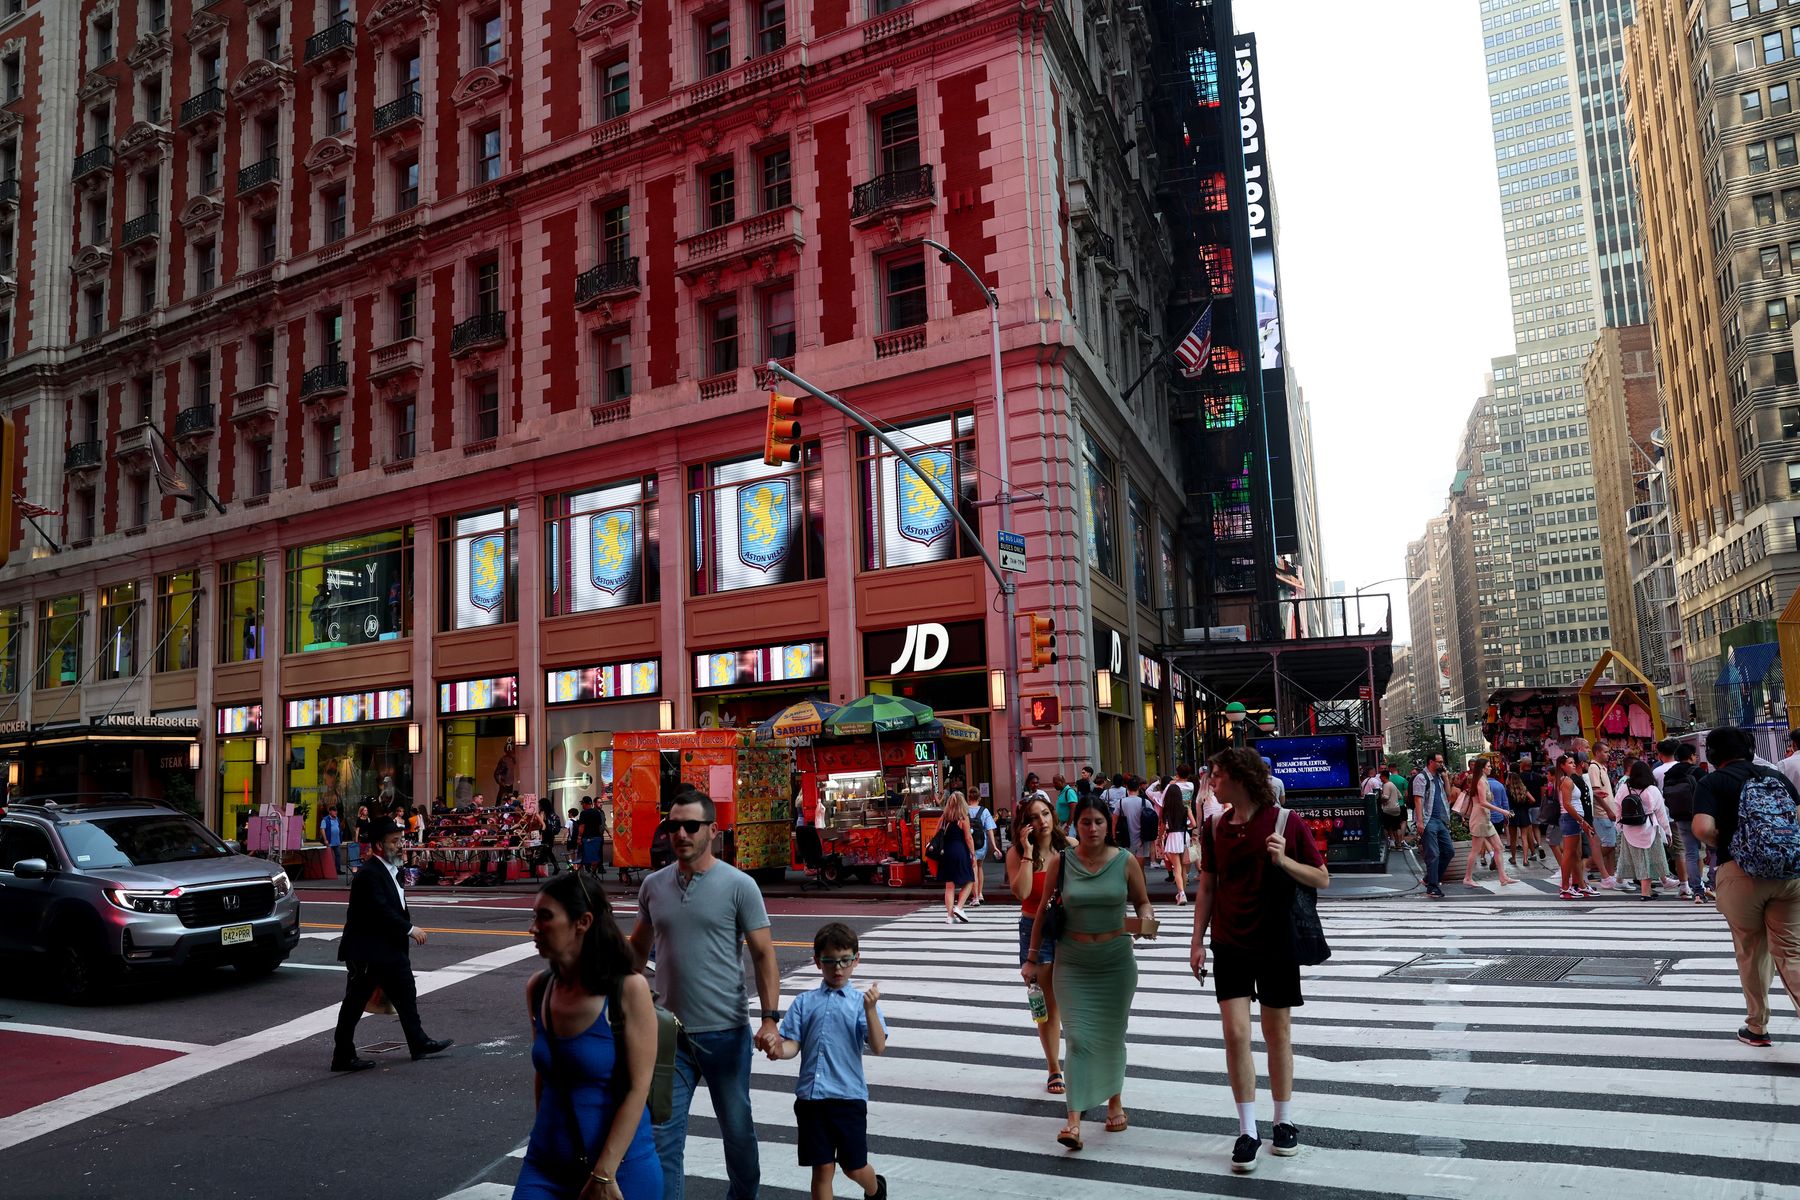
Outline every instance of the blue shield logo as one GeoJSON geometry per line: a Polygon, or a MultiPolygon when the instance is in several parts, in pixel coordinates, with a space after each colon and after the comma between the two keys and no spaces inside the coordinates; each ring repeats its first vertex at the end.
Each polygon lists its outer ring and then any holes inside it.
{"type": "Polygon", "coordinates": [[[926,545],[936,543],[950,531],[953,521],[953,513],[932,489],[932,482],[948,494],[953,490],[952,456],[948,451],[934,450],[913,455],[921,470],[932,478],[928,482],[897,458],[894,465],[897,500],[896,527],[899,534],[909,540],[926,545]]]}
{"type": "Polygon", "coordinates": [[[595,514],[589,521],[590,555],[590,580],[595,588],[610,595],[615,594],[630,582],[633,572],[638,514],[636,509],[624,508],[595,514]]]}
{"type": "Polygon", "coordinates": [[[792,484],[788,479],[772,479],[741,485],[737,494],[738,532],[738,555],[745,565],[766,572],[784,562],[788,555],[791,531],[792,484]]]}
{"type": "Polygon", "coordinates": [[[493,612],[500,607],[504,598],[505,564],[505,538],[503,534],[495,533],[473,538],[469,544],[468,553],[469,601],[482,611],[493,612]]]}

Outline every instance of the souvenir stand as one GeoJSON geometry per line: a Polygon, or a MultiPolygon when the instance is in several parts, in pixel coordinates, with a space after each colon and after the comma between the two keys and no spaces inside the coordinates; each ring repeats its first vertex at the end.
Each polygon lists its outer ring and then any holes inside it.
{"type": "Polygon", "coordinates": [[[1594,682],[1578,687],[1507,689],[1490,694],[1483,721],[1483,735],[1490,747],[1512,767],[1523,754],[1530,754],[1536,768],[1549,768],[1562,753],[1572,753],[1585,744],[1593,758],[1611,768],[1620,765],[1627,756],[1648,757],[1663,729],[1653,689],[1631,688],[1612,683],[1594,682]]]}
{"type": "Polygon", "coordinates": [[[531,877],[531,868],[521,848],[523,838],[518,826],[528,802],[535,807],[535,797],[528,796],[502,805],[435,810],[429,822],[423,844],[407,844],[402,849],[409,867],[416,868],[418,885],[488,885],[531,877]]]}
{"type": "Polygon", "coordinates": [[[678,787],[687,783],[711,797],[716,809],[715,854],[761,880],[782,879],[791,856],[793,753],[784,745],[758,744],[749,729],[622,732],[613,734],[613,862],[626,882],[634,872],[651,868],[651,841],[678,787]]]}

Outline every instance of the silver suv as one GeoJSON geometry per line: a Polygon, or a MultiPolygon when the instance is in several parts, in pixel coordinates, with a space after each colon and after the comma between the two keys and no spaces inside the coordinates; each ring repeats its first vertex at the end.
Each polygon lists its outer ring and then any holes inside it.
{"type": "Polygon", "coordinates": [[[159,801],[111,795],[18,800],[0,818],[0,956],[48,964],[50,982],[67,1002],[88,1001],[128,974],[154,969],[229,962],[242,971],[261,975],[277,968],[299,942],[300,903],[285,872],[276,864],[243,855],[190,817],[159,801]]]}

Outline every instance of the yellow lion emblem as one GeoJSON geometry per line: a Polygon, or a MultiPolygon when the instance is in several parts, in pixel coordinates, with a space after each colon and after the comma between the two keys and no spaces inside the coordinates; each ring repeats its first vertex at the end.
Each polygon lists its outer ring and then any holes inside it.
{"type": "Polygon", "coordinates": [[[625,559],[625,548],[622,543],[626,530],[624,521],[618,515],[613,515],[596,531],[598,544],[596,550],[599,567],[612,571],[622,566],[625,559]]]}
{"type": "Polygon", "coordinates": [[[779,498],[776,490],[765,485],[757,488],[745,506],[746,522],[744,529],[746,540],[754,544],[772,543],[777,537],[776,515],[774,510],[779,498]]]}
{"type": "MultiPolygon", "coordinates": [[[[905,502],[908,515],[929,516],[941,511],[943,505],[938,495],[920,474],[908,470],[905,474],[906,490],[905,502]]],[[[918,463],[924,474],[930,476],[931,481],[948,490],[949,462],[935,458],[923,458],[918,463]]]]}

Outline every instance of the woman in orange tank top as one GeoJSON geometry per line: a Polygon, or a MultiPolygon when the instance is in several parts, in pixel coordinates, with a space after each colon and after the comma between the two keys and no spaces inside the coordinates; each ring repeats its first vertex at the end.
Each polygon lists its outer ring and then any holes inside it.
{"type": "MultiPolygon", "coordinates": [[[[1045,880],[1048,863],[1067,848],[1068,843],[1051,804],[1040,795],[1032,795],[1017,807],[1012,842],[1006,857],[1006,878],[1013,895],[1021,901],[1020,940],[1020,960],[1022,973],[1030,951],[1030,932],[1040,908],[1046,901],[1045,880]]],[[[1061,1029],[1050,967],[1055,955],[1055,938],[1052,932],[1042,938],[1039,949],[1040,966],[1037,971],[1037,982],[1044,994],[1048,1012],[1047,1020],[1037,1025],[1049,1073],[1046,1089],[1051,1094],[1064,1094],[1065,1088],[1060,1062],[1061,1029]]]]}

